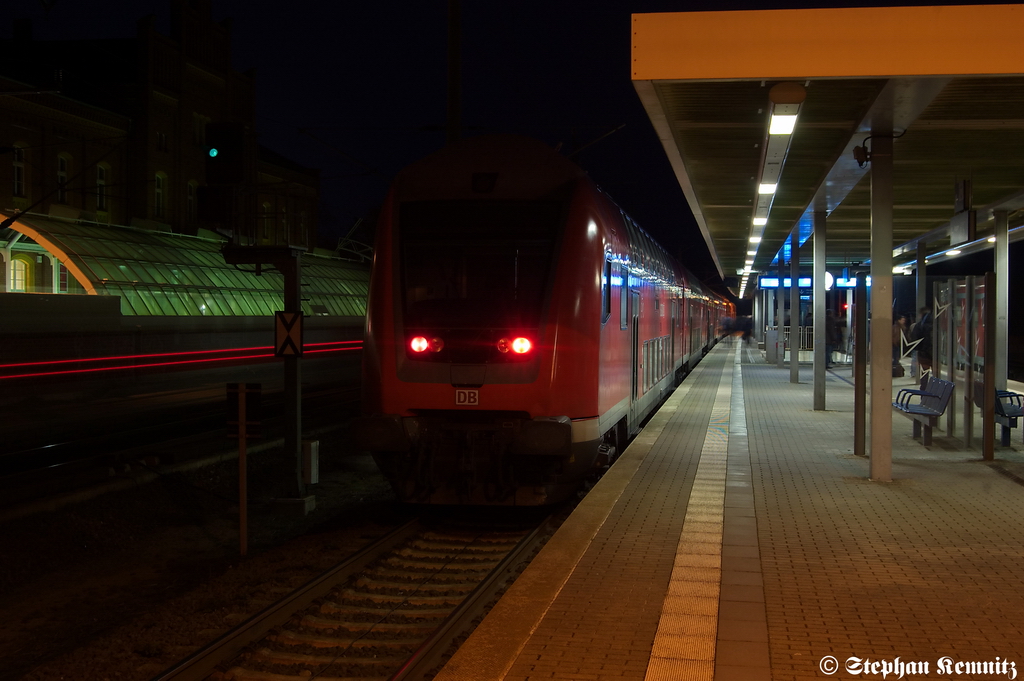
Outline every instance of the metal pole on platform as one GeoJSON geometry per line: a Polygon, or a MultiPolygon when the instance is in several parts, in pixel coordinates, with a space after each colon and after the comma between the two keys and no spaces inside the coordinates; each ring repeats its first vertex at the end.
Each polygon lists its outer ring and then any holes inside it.
{"type": "MultiPolygon", "coordinates": [[[[932,307],[929,303],[928,298],[926,264],[926,245],[923,241],[918,241],[916,251],[916,308],[914,312],[918,315],[915,319],[919,322],[921,321],[920,310],[926,307],[932,307]]],[[[924,381],[923,370],[920,365],[920,359],[917,359],[917,365],[919,369],[918,379],[924,381]]],[[[916,354],[919,358],[921,349],[918,345],[918,351],[916,354]]],[[[932,316],[932,324],[934,328],[934,310],[932,316]]]]}
{"type": "Polygon", "coordinates": [[[784,331],[785,325],[785,298],[783,294],[783,288],[785,269],[784,246],[784,242],[778,253],[778,287],[776,291],[777,319],[777,368],[782,369],[784,365],[785,339],[784,331]]]}
{"type": "Polygon", "coordinates": [[[827,214],[823,211],[814,211],[813,216],[813,349],[814,354],[813,371],[813,410],[825,410],[825,368],[829,360],[826,356],[825,326],[826,322],[826,296],[825,283],[826,261],[826,224],[827,214]]]}
{"type": "Polygon", "coordinates": [[[799,383],[799,353],[802,343],[802,326],[799,283],[800,263],[800,235],[798,226],[791,235],[791,250],[790,271],[791,275],[790,296],[790,383],[799,383]]]}
{"type": "MultiPolygon", "coordinates": [[[[946,380],[956,383],[956,356],[955,323],[957,280],[951,278],[946,281],[946,298],[948,305],[946,312],[945,323],[946,328],[945,361],[947,372],[946,380]]],[[[950,437],[955,436],[956,422],[956,412],[955,403],[956,387],[946,412],[946,435],[950,437]]]]}
{"type": "Polygon", "coordinates": [[[893,144],[891,119],[873,122],[871,144],[871,175],[870,179],[871,199],[871,301],[870,464],[870,479],[888,483],[892,478],[892,370],[894,362],[891,337],[893,322],[893,277],[892,273],[893,227],[893,144]]]}
{"type": "Polygon", "coordinates": [[[983,460],[994,461],[995,435],[995,410],[997,371],[994,359],[998,352],[996,345],[997,312],[999,300],[997,289],[996,275],[990,271],[984,275],[985,289],[983,304],[984,319],[976,322],[982,324],[984,339],[983,350],[985,354],[982,370],[984,391],[982,403],[982,422],[984,431],[983,440],[983,460]]]}
{"type": "Polygon", "coordinates": [[[1008,318],[1009,268],[1008,211],[995,211],[995,250],[994,254],[995,274],[995,298],[994,302],[995,314],[994,324],[995,364],[994,387],[999,390],[1005,390],[1007,385],[1008,318]]]}
{"type": "Polygon", "coordinates": [[[857,276],[855,299],[852,307],[854,342],[853,368],[854,386],[854,453],[858,456],[866,456],[866,406],[867,384],[867,356],[868,300],[865,276],[857,276]]]}
{"type": "Polygon", "coordinates": [[[965,284],[964,325],[965,334],[964,339],[966,355],[964,362],[964,379],[962,395],[964,421],[963,426],[963,444],[965,450],[973,447],[974,406],[973,402],[974,380],[974,368],[976,357],[976,325],[983,322],[975,316],[976,278],[971,275],[967,275],[965,284]]]}
{"type": "Polygon", "coordinates": [[[760,341],[761,335],[761,322],[763,302],[763,290],[758,290],[753,297],[753,307],[752,330],[755,341],[760,341]]]}

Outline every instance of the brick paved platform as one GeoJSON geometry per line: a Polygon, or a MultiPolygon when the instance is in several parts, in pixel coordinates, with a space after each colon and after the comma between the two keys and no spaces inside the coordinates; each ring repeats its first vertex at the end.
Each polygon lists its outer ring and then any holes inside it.
{"type": "Polygon", "coordinates": [[[997,450],[995,463],[981,462],[979,450],[962,450],[959,442],[937,431],[931,448],[912,440],[909,420],[893,418],[893,483],[867,481],[868,460],[853,455],[853,386],[846,368],[828,374],[827,411],[812,411],[811,366],[801,368],[801,384],[789,383],[789,371],[764,364],[757,352],[735,341],[719,344],[677,390],[442,671],[438,681],[557,679],[787,680],[829,678],[820,668],[826,655],[838,659],[836,678],[858,678],[845,670],[848,658],[929,663],[927,678],[1013,678],[1006,674],[940,673],[939,663],[1012,661],[1024,676],[1024,449],[1016,431],[1012,448],[997,450]]]}

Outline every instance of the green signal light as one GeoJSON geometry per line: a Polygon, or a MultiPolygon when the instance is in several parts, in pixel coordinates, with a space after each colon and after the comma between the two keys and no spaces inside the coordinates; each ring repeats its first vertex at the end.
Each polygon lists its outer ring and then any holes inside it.
{"type": "Polygon", "coordinates": [[[217,148],[210,148],[208,152],[209,157],[212,158],[216,157],[219,153],[217,148]]]}

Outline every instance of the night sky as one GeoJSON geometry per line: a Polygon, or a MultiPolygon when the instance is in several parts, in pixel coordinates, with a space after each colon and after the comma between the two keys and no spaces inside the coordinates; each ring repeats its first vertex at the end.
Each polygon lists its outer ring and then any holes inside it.
{"type": "MultiPolygon", "coordinates": [[[[232,18],[234,67],[240,71],[256,68],[259,143],[322,173],[321,235],[331,245],[360,218],[371,215],[384,197],[390,178],[404,166],[444,145],[447,72],[447,0],[387,1],[368,3],[297,0],[285,3],[254,3],[249,0],[213,0],[213,19],[232,18]]],[[[662,1],[654,0],[524,0],[514,3],[462,0],[463,117],[464,135],[494,132],[524,133],[566,150],[578,149],[621,125],[626,126],[573,157],[618,203],[702,280],[717,277],[660,145],[630,82],[630,13],[645,12],[887,5],[896,3],[744,2],[717,0],[662,1]]],[[[168,0],[19,0],[9,3],[0,35],[12,36],[12,18],[31,18],[36,40],[133,37],[138,18],[154,13],[159,31],[169,35],[168,0]]]]}

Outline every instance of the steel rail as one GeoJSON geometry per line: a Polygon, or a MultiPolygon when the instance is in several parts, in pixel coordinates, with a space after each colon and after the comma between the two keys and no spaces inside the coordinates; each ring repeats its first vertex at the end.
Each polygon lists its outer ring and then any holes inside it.
{"type": "Polygon", "coordinates": [[[439,659],[449,648],[454,639],[469,628],[469,624],[504,584],[507,577],[537,546],[544,535],[544,531],[549,525],[553,516],[549,516],[524,538],[519,543],[459,605],[388,681],[413,681],[424,678],[430,669],[438,663],[439,659]]]}
{"type": "Polygon", "coordinates": [[[419,520],[412,520],[302,586],[285,598],[271,605],[188,657],[156,676],[150,681],[201,681],[209,676],[219,664],[233,659],[248,645],[263,638],[271,629],[284,623],[295,613],[328,593],[342,580],[355,571],[362,570],[385,551],[393,548],[420,530],[419,520]]]}

